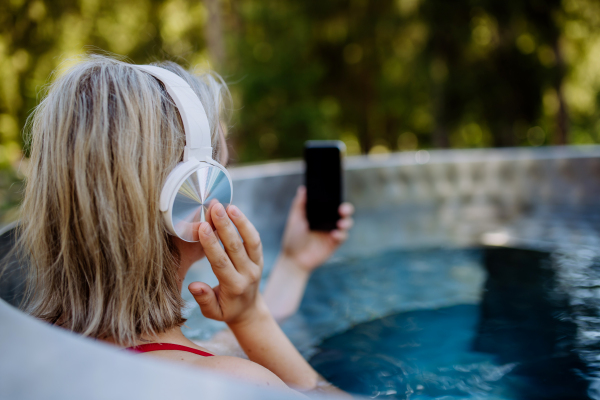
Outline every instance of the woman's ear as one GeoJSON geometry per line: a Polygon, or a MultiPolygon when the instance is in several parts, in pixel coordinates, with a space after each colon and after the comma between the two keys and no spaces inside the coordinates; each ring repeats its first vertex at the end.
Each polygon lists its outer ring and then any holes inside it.
{"type": "Polygon", "coordinates": [[[191,266],[194,263],[205,257],[204,250],[202,246],[199,242],[187,242],[173,235],[172,239],[175,246],[179,254],[180,270],[185,269],[185,273],[191,266]]]}

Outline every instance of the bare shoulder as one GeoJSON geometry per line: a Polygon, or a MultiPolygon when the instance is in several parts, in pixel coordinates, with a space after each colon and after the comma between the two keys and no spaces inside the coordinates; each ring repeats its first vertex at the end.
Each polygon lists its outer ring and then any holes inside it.
{"type": "Polygon", "coordinates": [[[215,356],[211,357],[195,358],[194,363],[197,366],[213,370],[213,371],[225,374],[231,377],[243,380],[261,387],[268,387],[298,393],[290,389],[282,380],[269,370],[254,362],[241,358],[229,356],[215,356]]]}

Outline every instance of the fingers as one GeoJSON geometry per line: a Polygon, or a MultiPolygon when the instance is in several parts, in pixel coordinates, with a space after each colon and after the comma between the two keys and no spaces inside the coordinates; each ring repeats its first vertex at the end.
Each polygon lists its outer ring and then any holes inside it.
{"type": "Polygon", "coordinates": [[[338,220],[337,224],[337,228],[341,230],[350,230],[352,227],[354,223],[353,219],[348,217],[349,218],[345,218],[338,220]]]}
{"type": "Polygon", "coordinates": [[[348,236],[348,232],[352,227],[355,221],[350,217],[354,211],[354,207],[349,203],[344,203],[340,205],[339,212],[342,217],[341,219],[337,221],[337,229],[330,232],[331,237],[336,243],[340,244],[347,240],[348,236]]]}
{"type": "Polygon", "coordinates": [[[242,212],[236,206],[232,205],[228,209],[227,211],[232,221],[237,228],[241,237],[248,256],[254,263],[262,268],[263,264],[263,258],[262,245],[258,231],[242,212]]]}
{"type": "Polygon", "coordinates": [[[306,200],[306,187],[304,186],[299,186],[297,190],[296,196],[294,198],[292,205],[292,209],[296,209],[300,210],[304,213],[305,212],[306,200]]]}
{"type": "Polygon", "coordinates": [[[288,217],[288,223],[298,224],[306,221],[306,188],[303,186],[299,186],[297,190],[296,194],[293,200],[288,217]]]}
{"type": "Polygon", "coordinates": [[[220,246],[219,241],[216,236],[211,227],[206,221],[200,224],[199,234],[200,242],[202,245],[207,258],[210,263],[213,270],[220,283],[235,285],[239,282],[239,274],[224,249],[220,246]]]}
{"type": "Polygon", "coordinates": [[[212,208],[217,204],[219,204],[218,200],[214,199],[212,199],[209,203],[209,204],[205,213],[206,221],[207,222],[210,224],[214,231],[216,229],[213,221],[212,220],[212,208]]]}
{"type": "Polygon", "coordinates": [[[208,318],[219,320],[223,319],[222,311],[220,307],[214,290],[208,285],[202,282],[193,282],[187,287],[200,307],[203,315],[208,318]]]}
{"type": "Polygon", "coordinates": [[[348,232],[344,230],[334,230],[330,232],[330,235],[334,241],[340,244],[344,242],[348,237],[348,232]]]}
{"type": "Polygon", "coordinates": [[[350,203],[345,202],[341,204],[338,210],[341,217],[342,217],[337,223],[337,230],[334,230],[330,233],[335,242],[339,244],[343,243],[348,237],[348,231],[353,227],[354,221],[351,217],[354,212],[354,206],[350,203]]]}
{"type": "Polygon", "coordinates": [[[234,266],[238,271],[246,266],[246,264],[252,261],[249,258],[241,238],[235,226],[230,219],[225,209],[222,204],[216,204],[211,208],[212,219],[222,243],[234,266]]]}
{"type": "Polygon", "coordinates": [[[355,210],[353,205],[351,203],[345,202],[340,205],[338,211],[340,216],[343,218],[353,215],[355,210]]]}

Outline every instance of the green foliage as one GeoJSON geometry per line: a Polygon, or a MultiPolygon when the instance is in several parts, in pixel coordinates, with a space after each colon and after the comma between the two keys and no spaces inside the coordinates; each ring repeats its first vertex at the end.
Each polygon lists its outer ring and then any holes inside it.
{"type": "MultiPolygon", "coordinates": [[[[437,0],[322,1],[308,0],[301,2],[242,2],[236,16],[244,23],[229,33],[234,39],[228,53],[233,62],[230,74],[240,80],[234,88],[240,95],[243,108],[234,133],[239,160],[299,157],[303,140],[342,138],[354,152],[376,152],[433,147],[464,147],[538,145],[548,143],[566,143],[568,122],[563,85],[568,68],[562,57],[564,20],[570,15],[559,1],[437,0]]],[[[581,7],[587,10],[595,8],[589,4],[581,7]]]]}
{"type": "Polygon", "coordinates": [[[5,0],[0,3],[0,166],[8,182],[17,182],[23,177],[15,172],[21,164],[23,143],[20,133],[53,69],[67,67],[81,53],[103,51],[124,55],[137,64],[160,59],[171,59],[192,65],[212,66],[229,80],[235,101],[234,124],[230,131],[232,162],[248,162],[301,156],[303,142],[308,139],[344,139],[350,153],[373,153],[436,147],[537,146],[546,144],[593,143],[600,141],[600,67],[600,3],[594,0],[304,0],[300,1],[216,0],[53,0],[5,0]]]}

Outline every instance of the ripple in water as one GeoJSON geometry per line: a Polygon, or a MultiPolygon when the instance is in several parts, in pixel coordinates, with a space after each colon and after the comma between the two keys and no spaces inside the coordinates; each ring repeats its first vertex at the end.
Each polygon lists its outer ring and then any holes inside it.
{"type": "Polygon", "coordinates": [[[590,365],[580,358],[580,330],[574,320],[572,298],[563,291],[565,280],[551,255],[543,252],[506,249],[485,249],[482,263],[488,274],[480,303],[403,312],[356,325],[345,332],[329,337],[320,344],[310,362],[325,378],[346,391],[375,398],[398,399],[509,399],[513,400],[560,399],[586,399],[595,392],[590,382],[590,365]]]}
{"type": "Polygon", "coordinates": [[[427,399],[444,397],[453,398],[512,398],[510,387],[504,381],[515,367],[516,363],[499,364],[495,355],[474,351],[472,347],[481,307],[473,305],[460,305],[437,310],[424,310],[397,314],[359,325],[348,331],[325,340],[319,347],[320,352],[311,358],[311,364],[328,380],[349,392],[368,396],[395,399],[427,399]]]}

